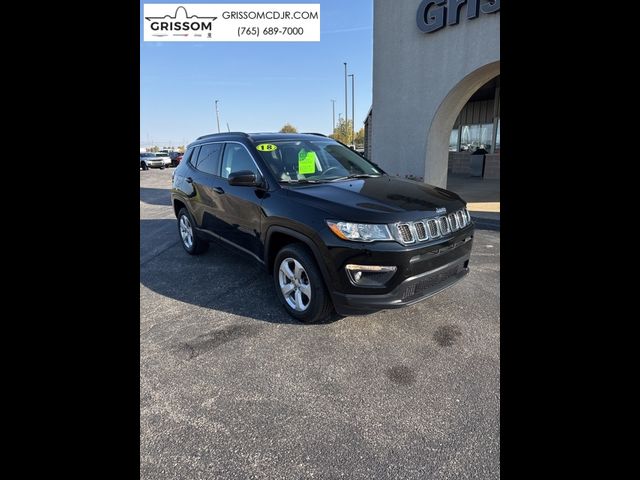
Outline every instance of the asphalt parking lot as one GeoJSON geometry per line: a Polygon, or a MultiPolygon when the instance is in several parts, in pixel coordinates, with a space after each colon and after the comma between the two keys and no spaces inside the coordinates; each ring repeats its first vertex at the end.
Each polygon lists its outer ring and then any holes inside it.
{"type": "Polygon", "coordinates": [[[347,317],[326,325],[305,325],[294,322],[277,302],[271,277],[256,262],[215,243],[203,256],[189,257],[181,247],[169,195],[172,169],[140,171],[140,325],[141,479],[430,478],[434,479],[499,478],[500,324],[500,232],[476,230],[469,275],[449,289],[412,307],[356,317],[347,317]]]}

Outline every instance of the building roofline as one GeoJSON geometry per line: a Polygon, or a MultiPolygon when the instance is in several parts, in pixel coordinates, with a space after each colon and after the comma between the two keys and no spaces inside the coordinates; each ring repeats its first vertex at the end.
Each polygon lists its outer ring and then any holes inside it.
{"type": "Polygon", "coordinates": [[[368,118],[372,113],[373,105],[372,105],[368,111],[366,116],[363,122],[364,123],[366,123],[368,118]]]}

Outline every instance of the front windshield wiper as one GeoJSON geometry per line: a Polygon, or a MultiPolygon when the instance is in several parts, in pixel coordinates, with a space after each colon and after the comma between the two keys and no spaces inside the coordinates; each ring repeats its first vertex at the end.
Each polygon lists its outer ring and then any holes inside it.
{"type": "Polygon", "coordinates": [[[323,182],[319,180],[307,179],[299,179],[297,180],[287,180],[281,181],[278,183],[293,184],[300,184],[319,183],[323,183],[323,182]]]}
{"type": "Polygon", "coordinates": [[[380,174],[352,174],[350,175],[336,178],[331,180],[331,181],[335,181],[347,179],[368,178],[378,177],[382,175],[380,174]]]}

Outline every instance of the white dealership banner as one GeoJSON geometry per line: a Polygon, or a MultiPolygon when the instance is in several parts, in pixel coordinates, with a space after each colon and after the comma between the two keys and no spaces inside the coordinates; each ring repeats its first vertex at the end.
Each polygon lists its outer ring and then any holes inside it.
{"type": "Polygon", "coordinates": [[[212,4],[144,4],[144,41],[163,42],[230,42],[242,41],[303,42],[320,41],[320,4],[212,4]]]}

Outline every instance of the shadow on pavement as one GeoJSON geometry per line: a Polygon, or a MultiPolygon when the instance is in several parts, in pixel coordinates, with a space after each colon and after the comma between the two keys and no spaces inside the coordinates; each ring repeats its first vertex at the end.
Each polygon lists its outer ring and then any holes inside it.
{"type": "Polygon", "coordinates": [[[171,206],[170,190],[165,188],[166,189],[156,188],[140,187],[140,200],[148,204],[167,206],[171,206]]]}
{"type": "MultiPolygon", "coordinates": [[[[194,256],[188,255],[180,245],[175,219],[141,219],[141,256],[140,279],[141,284],[156,293],[188,304],[272,323],[292,324],[305,326],[288,315],[277,298],[272,277],[267,274],[263,266],[251,258],[246,258],[220,242],[212,242],[205,254],[194,256]],[[157,244],[165,244],[164,248],[155,252],[153,250],[157,244]]],[[[146,294],[141,290],[141,296],[146,294]]]]}

